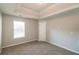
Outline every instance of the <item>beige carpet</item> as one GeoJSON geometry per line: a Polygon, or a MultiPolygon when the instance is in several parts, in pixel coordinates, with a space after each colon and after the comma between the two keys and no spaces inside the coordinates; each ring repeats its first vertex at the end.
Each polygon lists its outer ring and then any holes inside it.
{"type": "Polygon", "coordinates": [[[50,43],[43,42],[33,41],[35,42],[31,42],[18,45],[6,48],[3,49],[2,54],[5,55],[76,55],[76,53],[71,52],[64,49],[56,46],[54,45],[48,44],[50,43]]]}

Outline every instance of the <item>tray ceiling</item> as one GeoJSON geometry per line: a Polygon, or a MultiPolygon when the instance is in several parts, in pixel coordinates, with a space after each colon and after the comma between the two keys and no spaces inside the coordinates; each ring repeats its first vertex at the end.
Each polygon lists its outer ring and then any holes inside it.
{"type": "Polygon", "coordinates": [[[31,18],[33,18],[38,19],[43,17],[43,18],[53,14],[56,14],[62,12],[64,10],[72,9],[78,7],[79,7],[79,4],[71,3],[73,4],[68,3],[64,4],[66,3],[61,4],[63,3],[58,4],[60,3],[1,3],[0,5],[0,9],[2,12],[3,13],[11,15],[23,17],[28,18],[26,17],[31,18]]]}
{"type": "Polygon", "coordinates": [[[35,11],[39,12],[47,8],[53,4],[54,3],[27,3],[23,4],[17,4],[22,7],[31,9],[35,11]]]}

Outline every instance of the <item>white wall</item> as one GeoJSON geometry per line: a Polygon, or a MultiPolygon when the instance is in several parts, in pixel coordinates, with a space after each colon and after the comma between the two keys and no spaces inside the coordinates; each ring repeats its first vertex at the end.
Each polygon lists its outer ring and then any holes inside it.
{"type": "Polygon", "coordinates": [[[46,21],[40,20],[39,23],[39,41],[46,41],[46,21]]]}
{"type": "Polygon", "coordinates": [[[2,43],[1,45],[2,39],[2,15],[0,11],[0,52],[1,54],[1,50],[2,48],[1,49],[2,43]]]}
{"type": "Polygon", "coordinates": [[[6,47],[19,44],[31,41],[37,40],[38,38],[38,20],[33,19],[29,19],[17,17],[3,14],[2,16],[3,20],[3,25],[2,23],[3,29],[3,31],[2,36],[3,34],[2,38],[3,38],[2,42],[2,46],[5,47],[6,47]],[[20,21],[24,21],[25,23],[25,37],[23,38],[14,39],[13,36],[13,21],[15,20],[20,21]]]}
{"type": "Polygon", "coordinates": [[[74,52],[79,53],[79,9],[74,9],[76,10],[69,11],[55,16],[49,17],[47,20],[46,18],[47,22],[47,27],[46,25],[47,29],[46,28],[47,32],[46,30],[47,39],[47,43],[48,42],[52,44],[55,44],[56,45],[64,48],[74,52]]]}

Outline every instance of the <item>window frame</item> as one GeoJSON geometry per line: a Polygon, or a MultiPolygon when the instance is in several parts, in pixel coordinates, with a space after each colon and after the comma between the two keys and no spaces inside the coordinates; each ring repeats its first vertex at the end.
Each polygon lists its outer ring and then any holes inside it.
{"type": "MultiPolygon", "coordinates": [[[[13,37],[14,39],[25,38],[25,26],[25,22],[23,21],[14,20],[13,23],[13,37]],[[21,37],[20,35],[16,36],[14,35],[16,35],[15,32],[15,22],[20,23],[22,22],[24,25],[23,27],[24,29],[21,30],[23,30],[22,33],[23,31],[23,35],[21,37]]],[[[19,32],[19,34],[20,34],[20,33],[19,32]]]]}

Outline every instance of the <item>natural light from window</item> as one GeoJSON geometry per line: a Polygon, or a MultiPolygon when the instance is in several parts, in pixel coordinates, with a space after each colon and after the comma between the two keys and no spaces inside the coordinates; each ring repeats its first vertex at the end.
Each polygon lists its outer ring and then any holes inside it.
{"type": "Polygon", "coordinates": [[[13,22],[14,28],[14,39],[18,38],[22,38],[25,37],[25,23],[21,21],[15,21],[13,22]]]}

